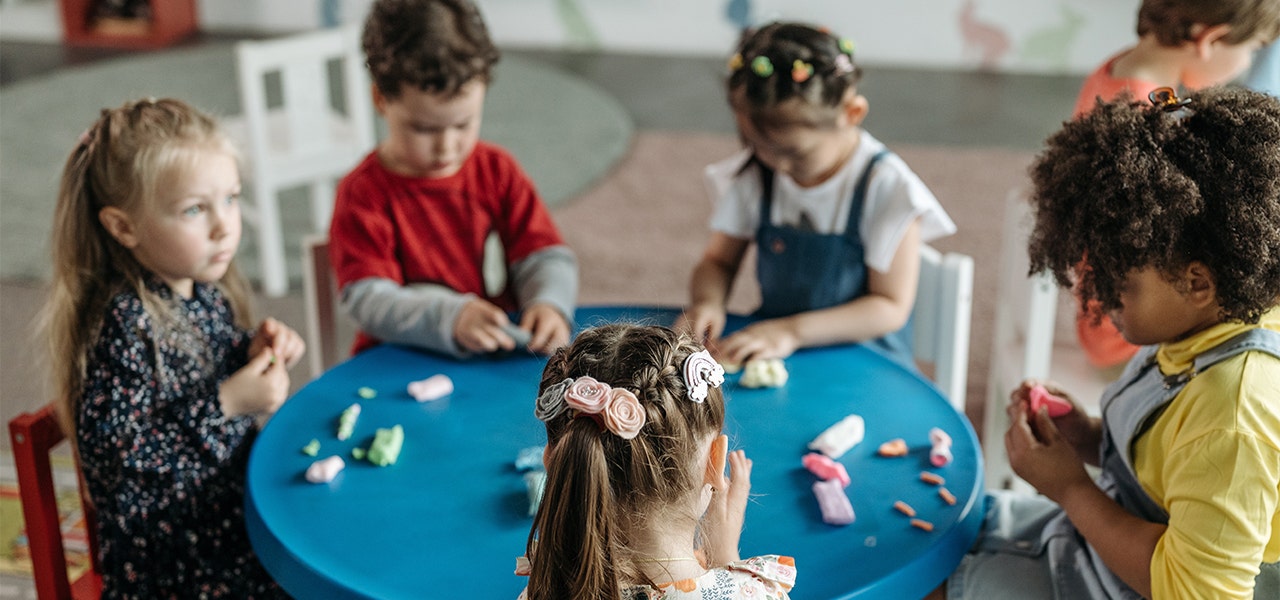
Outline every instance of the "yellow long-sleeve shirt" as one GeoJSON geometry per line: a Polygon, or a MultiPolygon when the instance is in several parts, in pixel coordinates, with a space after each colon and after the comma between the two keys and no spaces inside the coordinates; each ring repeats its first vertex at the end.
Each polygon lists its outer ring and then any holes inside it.
{"type": "MultiPolygon", "coordinates": [[[[1157,544],[1151,563],[1152,589],[1154,599],[1209,598],[1253,598],[1253,585],[1260,563],[1280,561],[1280,358],[1261,352],[1245,352],[1223,361],[1192,378],[1159,419],[1134,445],[1134,468],[1146,492],[1169,513],[1168,529],[1157,544]]],[[[1187,372],[1196,356],[1249,328],[1262,327],[1280,332],[1280,308],[1273,308],[1255,325],[1221,324],[1179,342],[1162,345],[1156,356],[1163,374],[1187,372]]]]}

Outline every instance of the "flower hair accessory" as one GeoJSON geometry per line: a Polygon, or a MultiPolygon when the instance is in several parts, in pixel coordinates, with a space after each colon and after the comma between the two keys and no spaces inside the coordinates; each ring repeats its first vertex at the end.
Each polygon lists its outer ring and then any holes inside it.
{"type": "Polygon", "coordinates": [[[854,42],[849,38],[840,38],[838,42],[839,49],[844,53],[851,56],[854,54],[855,48],[854,42]]]}
{"type": "Polygon", "coordinates": [[[719,387],[724,381],[724,368],[712,358],[709,352],[705,349],[690,355],[683,364],[683,375],[690,400],[699,403],[704,402],[708,395],[708,387],[719,387]]]}
{"type": "Polygon", "coordinates": [[[1161,87],[1151,91],[1148,95],[1148,99],[1155,107],[1167,112],[1175,112],[1191,104],[1191,99],[1187,98],[1179,99],[1174,89],[1170,87],[1161,87]]]}
{"type": "Polygon", "coordinates": [[[567,411],[573,411],[573,417],[588,416],[619,437],[629,440],[635,438],[647,420],[645,410],[633,392],[622,388],[614,388],[587,375],[576,379],[568,378],[561,382],[547,387],[536,400],[535,416],[546,423],[567,411]]]}

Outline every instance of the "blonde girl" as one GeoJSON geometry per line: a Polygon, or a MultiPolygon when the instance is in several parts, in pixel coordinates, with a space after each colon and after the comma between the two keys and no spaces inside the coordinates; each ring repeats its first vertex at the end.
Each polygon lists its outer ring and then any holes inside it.
{"type": "Polygon", "coordinates": [[[282,403],[290,390],[286,368],[300,359],[305,347],[296,332],[270,318],[251,330],[247,288],[232,262],[240,238],[239,181],[235,150],[213,120],[182,101],[145,99],[104,111],[77,142],[64,169],[53,225],[54,280],[43,318],[61,417],[76,446],[88,495],[97,509],[104,598],[228,597],[239,598],[284,596],[258,562],[248,542],[242,515],[244,470],[255,431],[282,403]]]}
{"type": "Polygon", "coordinates": [[[727,456],[732,478],[725,479],[726,439],[720,432],[724,423],[723,370],[694,339],[660,326],[610,325],[583,331],[571,345],[554,353],[544,371],[535,413],[547,426],[548,443],[545,458],[548,479],[527,547],[530,578],[526,594],[529,600],[649,598],[680,599],[785,598],[796,576],[792,558],[772,555],[740,560],[738,546],[750,484],[751,462],[740,449],[727,456]]]}
{"type": "Polygon", "coordinates": [[[902,160],[860,127],[870,105],[857,87],[861,71],[853,60],[853,42],[821,29],[797,23],[774,23],[747,33],[729,62],[728,97],[744,147],[739,153],[706,169],[706,179],[716,205],[711,221],[712,236],[690,280],[691,300],[682,325],[716,346],[720,359],[739,364],[750,358],[783,358],[802,347],[875,340],[877,345],[910,365],[910,333],[906,328],[915,297],[920,244],[954,232],[955,227],[929,190],[902,160]],[[757,274],[762,296],[756,323],[722,340],[727,295],[744,255],[753,242],[758,250],[757,274]]]}

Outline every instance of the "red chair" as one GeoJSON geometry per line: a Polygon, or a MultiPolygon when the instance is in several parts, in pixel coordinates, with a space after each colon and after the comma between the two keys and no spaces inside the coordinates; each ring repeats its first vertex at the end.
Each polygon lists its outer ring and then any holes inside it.
{"type": "Polygon", "coordinates": [[[69,581],[49,452],[66,438],[56,418],[55,407],[51,404],[33,413],[25,413],[8,422],[18,479],[19,490],[31,557],[37,594],[40,599],[97,599],[101,597],[102,584],[97,557],[96,512],[89,503],[82,502],[88,536],[92,568],[73,582],[69,581]]]}

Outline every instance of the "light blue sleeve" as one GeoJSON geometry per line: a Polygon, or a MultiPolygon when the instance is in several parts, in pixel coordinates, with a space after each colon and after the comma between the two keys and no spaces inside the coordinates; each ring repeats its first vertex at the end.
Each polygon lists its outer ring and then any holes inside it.
{"type": "Polygon", "coordinates": [[[579,284],[578,265],[575,254],[567,246],[560,245],[549,247],[531,254],[512,266],[511,275],[520,310],[524,310],[533,304],[546,303],[555,307],[571,325],[574,321],[574,314],[579,284]]]}
{"type": "Polygon", "coordinates": [[[353,318],[364,332],[383,341],[408,345],[444,353],[457,357],[464,357],[469,354],[455,343],[452,333],[460,312],[467,302],[477,297],[473,294],[462,294],[442,285],[428,284],[399,285],[395,282],[385,278],[367,278],[350,283],[342,289],[340,301],[341,308],[353,318]]]}

